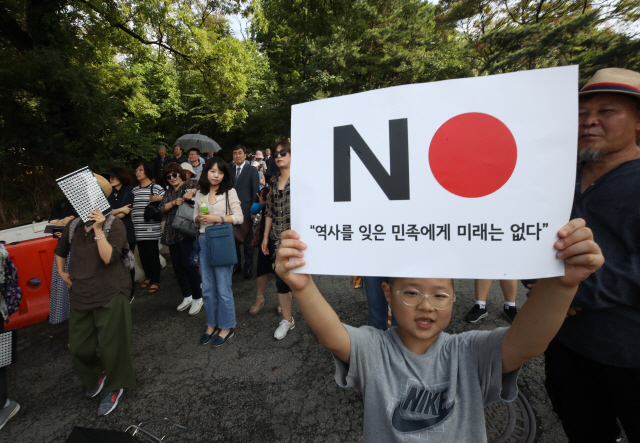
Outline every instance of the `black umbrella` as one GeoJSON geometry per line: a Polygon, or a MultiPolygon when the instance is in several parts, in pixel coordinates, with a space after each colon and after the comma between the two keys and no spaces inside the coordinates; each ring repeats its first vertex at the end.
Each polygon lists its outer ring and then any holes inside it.
{"type": "Polygon", "coordinates": [[[196,134],[187,134],[182,136],[175,141],[174,146],[178,146],[187,151],[192,148],[198,148],[201,153],[212,152],[217,152],[222,149],[219,144],[212,139],[204,135],[196,134]]]}

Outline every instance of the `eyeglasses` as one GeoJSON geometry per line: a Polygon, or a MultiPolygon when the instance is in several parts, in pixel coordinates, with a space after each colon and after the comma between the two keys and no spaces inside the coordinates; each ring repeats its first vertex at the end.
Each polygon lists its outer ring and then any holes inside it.
{"type": "Polygon", "coordinates": [[[423,294],[414,289],[396,290],[393,291],[400,296],[403,303],[409,306],[417,306],[426,298],[433,308],[437,310],[444,310],[450,307],[455,300],[455,294],[453,297],[445,293],[423,294]]]}
{"type": "Polygon", "coordinates": [[[177,173],[173,173],[171,174],[167,174],[166,177],[167,180],[174,179],[178,177],[180,175],[177,173]]]}
{"type": "Polygon", "coordinates": [[[282,150],[275,151],[273,155],[275,157],[273,158],[278,158],[280,156],[284,157],[289,153],[288,149],[280,149],[282,150]]]}

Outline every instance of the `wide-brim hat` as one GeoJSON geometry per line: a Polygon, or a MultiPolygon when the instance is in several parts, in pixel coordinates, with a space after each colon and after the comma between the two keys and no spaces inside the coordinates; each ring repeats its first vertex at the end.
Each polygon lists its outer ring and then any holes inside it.
{"type": "Polygon", "coordinates": [[[113,189],[109,181],[104,177],[95,173],[93,173],[94,177],[97,179],[98,183],[100,186],[106,197],[109,197],[112,192],[113,189]]]}
{"type": "Polygon", "coordinates": [[[181,165],[179,166],[185,171],[191,172],[192,175],[196,175],[196,174],[192,166],[187,162],[179,164],[181,165]]]}
{"type": "Polygon", "coordinates": [[[597,71],[594,75],[580,91],[578,95],[582,96],[595,93],[619,93],[628,95],[640,100],[640,73],[631,70],[619,68],[607,68],[597,71]]]}
{"type": "Polygon", "coordinates": [[[107,177],[115,177],[119,179],[121,179],[120,175],[110,170],[102,174],[102,176],[107,177]]]}

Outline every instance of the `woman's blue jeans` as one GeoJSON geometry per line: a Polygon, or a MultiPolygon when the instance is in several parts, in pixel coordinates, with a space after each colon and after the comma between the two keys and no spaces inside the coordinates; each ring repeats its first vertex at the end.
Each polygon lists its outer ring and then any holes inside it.
{"type": "Polygon", "coordinates": [[[227,329],[236,327],[236,321],[234,301],[231,287],[232,281],[233,265],[219,266],[214,267],[210,265],[205,236],[201,235],[199,238],[200,248],[200,270],[202,282],[202,295],[207,321],[207,326],[213,327],[216,326],[221,329],[227,329]]]}

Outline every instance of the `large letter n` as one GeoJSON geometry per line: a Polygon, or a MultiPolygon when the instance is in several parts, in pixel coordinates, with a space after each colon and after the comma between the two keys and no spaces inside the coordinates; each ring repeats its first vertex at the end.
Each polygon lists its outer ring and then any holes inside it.
{"type": "Polygon", "coordinates": [[[389,120],[390,173],[388,173],[354,127],[353,125],[334,127],[334,202],[351,201],[351,159],[350,152],[352,148],[372,176],[386,195],[391,200],[410,200],[409,163],[407,119],[389,120]]]}

